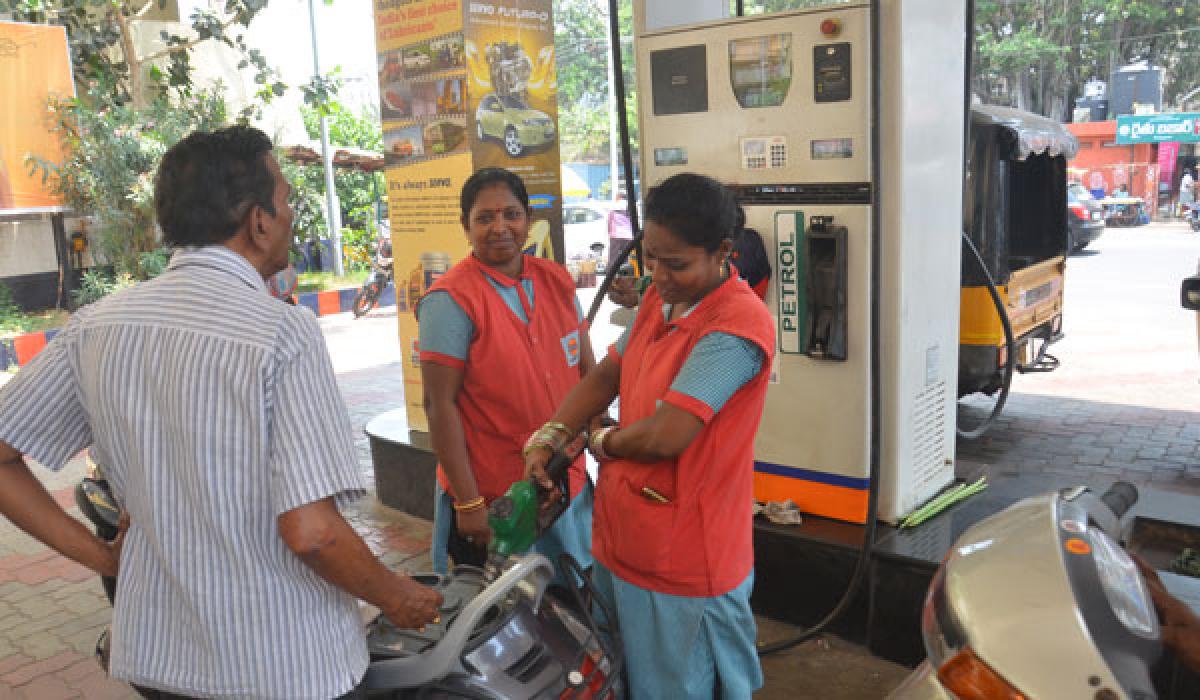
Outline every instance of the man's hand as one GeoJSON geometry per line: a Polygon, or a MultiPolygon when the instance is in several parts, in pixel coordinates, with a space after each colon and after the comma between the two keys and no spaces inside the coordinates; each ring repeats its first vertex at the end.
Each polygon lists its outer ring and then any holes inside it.
{"type": "Polygon", "coordinates": [[[1200,672],[1200,620],[1187,604],[1174,597],[1169,593],[1159,577],[1156,570],[1137,555],[1132,555],[1146,583],[1156,609],[1160,616],[1162,640],[1165,646],[1173,651],[1181,662],[1194,671],[1200,672]]]}
{"type": "Polygon", "coordinates": [[[426,624],[436,624],[440,622],[440,610],[443,600],[442,595],[436,591],[415,581],[410,577],[400,574],[395,577],[398,584],[394,595],[386,607],[380,608],[384,615],[397,627],[407,629],[423,629],[426,624]]]}
{"type": "Polygon", "coordinates": [[[478,546],[487,547],[492,537],[492,532],[488,523],[488,509],[484,507],[480,507],[467,511],[455,511],[457,528],[460,534],[470,542],[478,546]]]}
{"type": "Polygon", "coordinates": [[[114,577],[118,576],[120,558],[126,533],[129,527],[130,521],[127,513],[122,512],[118,525],[118,533],[112,541],[104,543],[104,548],[108,556],[101,564],[97,571],[101,576],[114,577]]]}

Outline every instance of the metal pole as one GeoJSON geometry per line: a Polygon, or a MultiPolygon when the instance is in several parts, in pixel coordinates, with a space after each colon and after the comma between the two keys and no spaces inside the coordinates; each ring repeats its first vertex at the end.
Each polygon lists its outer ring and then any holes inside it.
{"type": "MultiPolygon", "coordinates": [[[[322,158],[326,191],[326,218],[328,233],[332,243],[335,273],[340,276],[344,274],[340,230],[341,226],[340,211],[340,204],[337,197],[333,167],[333,152],[329,145],[328,118],[322,115],[319,121],[322,158]]],[[[320,72],[316,20],[313,0],[308,0],[308,4],[314,68],[314,76],[319,78],[320,72]]]]}
{"type": "Polygon", "coordinates": [[[610,200],[615,203],[618,198],[619,184],[618,165],[618,143],[620,139],[617,121],[618,99],[615,86],[613,52],[620,49],[619,45],[614,46],[610,34],[610,44],[607,56],[607,63],[609,94],[609,151],[610,173],[610,200]]]}

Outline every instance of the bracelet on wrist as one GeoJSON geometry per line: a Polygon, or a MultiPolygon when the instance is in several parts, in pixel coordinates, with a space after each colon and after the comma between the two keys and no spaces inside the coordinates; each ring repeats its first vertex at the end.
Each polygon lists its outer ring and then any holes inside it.
{"type": "Polygon", "coordinates": [[[542,426],[529,437],[522,451],[523,457],[527,457],[532,451],[544,447],[553,452],[561,451],[573,436],[570,430],[564,424],[556,422],[548,422],[542,426]]]}
{"type": "Polygon", "coordinates": [[[486,502],[484,496],[479,496],[463,503],[454,503],[452,504],[455,511],[462,513],[477,510],[486,506],[486,502]]]}
{"type": "Polygon", "coordinates": [[[607,452],[604,447],[604,443],[608,436],[617,429],[616,426],[606,426],[594,432],[589,439],[589,448],[593,455],[597,460],[602,461],[612,459],[612,455],[607,452]]]}

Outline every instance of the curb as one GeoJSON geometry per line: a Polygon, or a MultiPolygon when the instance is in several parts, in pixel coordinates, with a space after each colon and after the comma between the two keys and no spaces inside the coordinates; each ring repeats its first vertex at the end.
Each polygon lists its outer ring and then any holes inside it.
{"type": "MultiPolygon", "coordinates": [[[[0,370],[13,366],[23,367],[59,333],[60,329],[49,330],[26,334],[0,340],[0,370]]],[[[323,316],[346,312],[352,309],[354,299],[360,288],[343,289],[301,293],[297,295],[297,304],[308,308],[317,316],[323,316]]],[[[384,290],[378,303],[378,308],[395,307],[395,285],[389,284],[384,290]]]]}

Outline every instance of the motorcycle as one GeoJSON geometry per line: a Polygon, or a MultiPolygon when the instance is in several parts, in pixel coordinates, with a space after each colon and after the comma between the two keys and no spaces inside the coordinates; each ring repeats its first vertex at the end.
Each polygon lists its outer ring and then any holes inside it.
{"type": "Polygon", "coordinates": [[[1158,617],[1146,585],[1135,564],[1118,542],[1122,517],[1138,497],[1134,486],[1120,481],[1102,496],[1080,487],[1028,498],[972,526],[957,540],[937,572],[928,591],[922,618],[922,633],[928,658],[888,697],[892,700],[975,700],[1156,699],[1150,671],[1162,651],[1158,617]]]}
{"type": "Polygon", "coordinates": [[[374,253],[369,260],[372,270],[370,275],[354,299],[352,309],[355,319],[360,318],[372,310],[378,303],[384,289],[393,282],[393,271],[392,248],[390,240],[381,237],[374,245],[374,253]]]}
{"type": "MultiPolygon", "coordinates": [[[[371,662],[359,688],[371,700],[446,700],[466,698],[477,700],[624,700],[623,653],[614,614],[574,559],[564,553],[559,565],[582,582],[582,589],[551,587],[555,569],[543,555],[532,553],[509,556],[500,570],[488,571],[478,567],[457,566],[446,576],[433,573],[413,575],[415,580],[436,590],[444,596],[439,621],[420,630],[399,629],[380,613],[364,629],[371,662]]],[[[116,536],[121,510],[102,469],[88,453],[86,477],[75,487],[75,500],[100,537],[110,542],[116,536]]],[[[107,671],[109,631],[105,629],[96,645],[96,657],[107,671]]],[[[103,577],[102,583],[110,604],[115,600],[116,578],[103,577]]]]}
{"type": "Polygon", "coordinates": [[[1195,202],[1187,205],[1184,218],[1189,223],[1190,227],[1193,232],[1200,232],[1200,202],[1195,202]]]}

